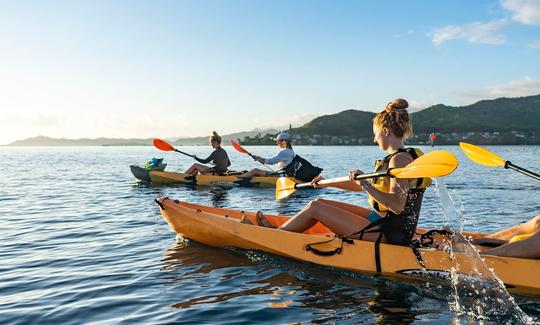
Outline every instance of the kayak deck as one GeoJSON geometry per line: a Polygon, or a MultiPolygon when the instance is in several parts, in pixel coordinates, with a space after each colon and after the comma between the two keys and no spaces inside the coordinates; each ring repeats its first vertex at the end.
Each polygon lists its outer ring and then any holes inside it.
{"type": "MultiPolygon", "coordinates": [[[[216,247],[233,247],[250,250],[258,250],[294,259],[355,272],[376,274],[374,242],[353,239],[351,244],[338,239],[330,241],[334,235],[329,229],[319,223],[304,233],[298,233],[240,223],[240,219],[245,216],[255,224],[255,212],[216,208],[162,198],[158,200],[162,214],[172,230],[183,237],[216,247]],[[330,256],[317,255],[306,249],[306,245],[314,243],[318,250],[329,250],[343,245],[341,253],[330,256]]],[[[457,253],[453,259],[444,251],[431,248],[419,249],[426,265],[425,270],[421,267],[410,247],[380,243],[381,274],[384,275],[419,279],[423,277],[442,279],[450,276],[450,270],[457,268],[461,274],[475,275],[477,267],[469,256],[457,253]]],[[[510,289],[521,292],[540,294],[540,260],[524,259],[484,255],[485,262],[510,289]]],[[[290,218],[285,216],[265,215],[274,226],[279,226],[290,218]]]]}
{"type": "Polygon", "coordinates": [[[153,171],[149,173],[149,177],[152,183],[159,184],[178,184],[201,185],[205,186],[218,185],[248,187],[275,187],[275,184],[279,176],[258,176],[247,178],[242,178],[237,175],[226,175],[222,176],[218,175],[206,175],[204,174],[190,175],[183,173],[159,171],[153,171]]]}

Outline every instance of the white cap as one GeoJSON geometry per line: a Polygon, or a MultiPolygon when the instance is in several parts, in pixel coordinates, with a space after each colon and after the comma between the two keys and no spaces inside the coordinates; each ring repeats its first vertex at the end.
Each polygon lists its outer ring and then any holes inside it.
{"type": "Polygon", "coordinates": [[[276,140],[288,140],[290,139],[288,134],[284,132],[280,132],[282,133],[279,133],[275,139],[276,140]]]}

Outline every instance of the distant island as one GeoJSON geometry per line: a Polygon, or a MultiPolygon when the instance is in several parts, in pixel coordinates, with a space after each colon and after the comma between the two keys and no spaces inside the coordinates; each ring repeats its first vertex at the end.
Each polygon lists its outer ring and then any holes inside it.
{"type": "MultiPolygon", "coordinates": [[[[102,138],[90,139],[86,138],[78,139],[53,138],[44,136],[38,136],[22,140],[18,140],[12,143],[8,144],[8,146],[151,146],[153,138],[142,139],[132,138],[128,139],[116,138],[102,138]]],[[[261,133],[268,134],[275,134],[280,131],[276,129],[253,129],[255,130],[228,134],[222,136],[224,142],[228,142],[232,139],[237,139],[256,135],[261,133]]],[[[208,145],[208,136],[200,136],[202,137],[184,138],[177,138],[169,139],[169,142],[177,146],[188,145],[208,145]]]]}
{"type": "MultiPolygon", "coordinates": [[[[467,106],[455,107],[439,104],[411,114],[414,128],[414,137],[407,142],[411,144],[427,144],[430,133],[436,133],[436,145],[456,144],[460,141],[466,141],[477,144],[540,145],[540,95],[514,98],[500,98],[492,100],[484,100],[467,106]]],[[[320,116],[297,128],[289,127],[289,131],[295,145],[373,145],[372,120],[376,113],[350,109],[335,114],[320,116]]],[[[139,146],[152,144],[152,139],[114,139],[108,138],[86,139],[58,139],[39,136],[13,142],[8,146],[139,146]]],[[[223,135],[224,142],[238,138],[243,145],[275,145],[274,138],[279,129],[256,130],[223,135]]],[[[171,143],[178,146],[185,145],[208,145],[208,136],[171,139],[171,143]]]]}

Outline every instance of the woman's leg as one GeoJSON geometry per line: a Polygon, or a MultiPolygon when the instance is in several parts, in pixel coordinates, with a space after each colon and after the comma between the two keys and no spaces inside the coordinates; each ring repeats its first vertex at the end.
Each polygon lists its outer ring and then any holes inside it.
{"type": "Polygon", "coordinates": [[[237,177],[243,177],[248,178],[246,177],[261,176],[266,176],[266,171],[256,168],[248,172],[240,175],[237,177]]]}
{"type": "Polygon", "coordinates": [[[488,255],[504,256],[520,258],[540,259],[540,231],[537,231],[534,235],[526,239],[516,242],[507,244],[491,249],[481,252],[481,254],[488,255]]]}
{"type": "Polygon", "coordinates": [[[339,201],[331,200],[320,198],[321,199],[316,199],[321,203],[325,203],[323,204],[331,205],[350,212],[357,214],[357,215],[367,217],[367,216],[371,211],[369,209],[355,205],[339,201]]]}
{"type": "Polygon", "coordinates": [[[533,218],[525,223],[507,228],[490,235],[486,236],[488,238],[492,238],[499,239],[507,241],[513,237],[519,235],[530,233],[534,233],[540,230],[540,215],[533,218]]]}
{"type": "MultiPolygon", "coordinates": [[[[353,234],[371,223],[371,222],[357,214],[351,212],[332,205],[326,204],[323,199],[316,199],[310,203],[296,215],[290,219],[277,229],[296,232],[303,232],[313,226],[318,222],[322,223],[336,234],[346,236],[353,234]]],[[[370,240],[375,240],[379,233],[368,233],[363,236],[363,239],[370,240]]]]}
{"type": "Polygon", "coordinates": [[[195,163],[184,173],[189,174],[195,174],[198,172],[202,173],[202,172],[206,171],[211,168],[210,167],[197,163],[195,163]]]}

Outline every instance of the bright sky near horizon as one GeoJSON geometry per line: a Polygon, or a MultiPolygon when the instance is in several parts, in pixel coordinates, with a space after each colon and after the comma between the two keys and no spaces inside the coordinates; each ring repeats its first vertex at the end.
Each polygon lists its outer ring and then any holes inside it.
{"type": "Polygon", "coordinates": [[[201,136],[216,130],[222,134],[262,127],[297,126],[316,116],[351,109],[378,111],[393,97],[407,98],[414,110],[434,104],[465,105],[483,99],[540,94],[540,0],[452,1],[317,1],[311,0],[283,1],[244,0],[216,1],[0,1],[0,144],[38,135],[69,138],[201,136]]]}

